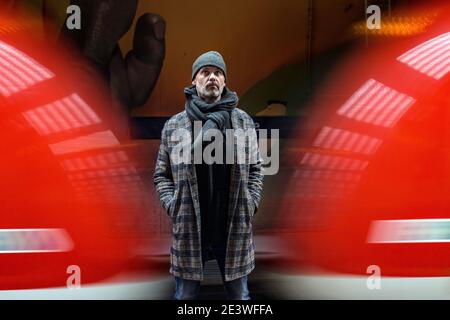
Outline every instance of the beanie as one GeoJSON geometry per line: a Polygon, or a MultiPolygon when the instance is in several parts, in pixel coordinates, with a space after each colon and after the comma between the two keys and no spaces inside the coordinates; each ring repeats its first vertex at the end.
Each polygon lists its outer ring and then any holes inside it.
{"type": "Polygon", "coordinates": [[[227,76],[226,71],[226,66],[222,56],[216,51],[210,51],[205,53],[204,53],[197,58],[193,64],[192,69],[192,80],[194,79],[197,73],[202,67],[209,66],[213,66],[218,68],[222,70],[226,80],[227,76]]]}

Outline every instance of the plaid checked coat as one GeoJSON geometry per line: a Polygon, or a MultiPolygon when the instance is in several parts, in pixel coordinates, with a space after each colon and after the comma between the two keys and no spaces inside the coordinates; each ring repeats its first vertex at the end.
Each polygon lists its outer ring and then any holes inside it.
{"type": "MultiPolygon", "coordinates": [[[[170,273],[181,278],[193,280],[203,280],[203,271],[201,253],[201,234],[200,207],[195,168],[192,155],[190,163],[183,163],[175,164],[171,156],[173,149],[178,142],[173,138],[172,133],[178,129],[184,129],[191,134],[193,125],[185,111],[172,116],[165,124],[161,136],[161,142],[155,169],[154,182],[161,204],[172,220],[172,244],[170,256],[170,273]]],[[[242,163],[237,161],[237,139],[234,138],[234,162],[231,173],[229,205],[228,214],[228,235],[225,268],[225,280],[230,281],[247,275],[253,270],[255,265],[252,229],[252,219],[262,195],[262,184],[263,178],[260,155],[257,143],[251,144],[247,139],[244,146],[247,159],[252,151],[255,161],[242,163]]],[[[236,107],[231,114],[231,121],[233,129],[247,129],[256,135],[254,122],[248,114],[236,107]]]]}

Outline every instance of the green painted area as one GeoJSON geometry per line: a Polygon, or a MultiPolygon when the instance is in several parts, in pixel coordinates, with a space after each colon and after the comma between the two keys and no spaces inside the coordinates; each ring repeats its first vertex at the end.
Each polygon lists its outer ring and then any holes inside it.
{"type": "Polygon", "coordinates": [[[48,12],[48,14],[51,18],[55,25],[62,27],[62,26],[65,22],[67,17],[67,9],[70,4],[70,0],[46,0],[46,8],[48,12]]]}
{"type": "Polygon", "coordinates": [[[17,2],[17,6],[20,11],[30,11],[35,13],[39,16],[42,16],[44,12],[44,2],[45,4],[45,11],[48,18],[58,27],[62,27],[66,19],[67,15],[67,9],[70,4],[70,0],[22,0],[17,2]]]}
{"type": "Polygon", "coordinates": [[[307,107],[310,96],[315,94],[315,93],[340,57],[348,50],[351,44],[345,44],[316,56],[312,58],[310,72],[307,72],[307,66],[305,62],[283,66],[283,67],[275,71],[267,77],[258,81],[255,85],[242,95],[240,102],[247,112],[253,115],[262,110],[267,106],[267,101],[272,100],[287,101],[287,115],[291,116],[306,115],[308,112],[307,107]],[[311,92],[309,92],[309,87],[311,87],[311,92]]]}

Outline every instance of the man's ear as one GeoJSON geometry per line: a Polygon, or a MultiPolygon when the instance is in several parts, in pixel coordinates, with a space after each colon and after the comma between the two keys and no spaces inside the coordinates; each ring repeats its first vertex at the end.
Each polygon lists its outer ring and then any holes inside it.
{"type": "Polygon", "coordinates": [[[196,80],[195,79],[192,81],[192,85],[196,85],[196,80]]]}

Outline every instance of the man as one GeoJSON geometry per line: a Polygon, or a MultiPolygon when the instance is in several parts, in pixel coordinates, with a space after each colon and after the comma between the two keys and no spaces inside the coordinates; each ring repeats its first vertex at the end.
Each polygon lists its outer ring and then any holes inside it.
{"type": "Polygon", "coordinates": [[[192,85],[184,90],[186,98],[185,110],[169,119],[162,130],[161,141],[154,177],[154,182],[162,204],[173,222],[170,272],[175,276],[175,299],[193,299],[197,296],[203,275],[203,266],[208,259],[217,259],[228,298],[235,300],[250,300],[247,284],[247,276],[254,268],[254,249],[251,220],[256,211],[261,197],[263,176],[259,151],[255,139],[246,140],[245,145],[239,145],[238,140],[232,134],[232,142],[227,144],[226,131],[241,129],[240,132],[250,132],[250,136],[256,137],[255,127],[251,117],[237,107],[238,99],[236,94],[226,88],[227,75],[225,62],[219,52],[211,51],[203,54],[197,58],[192,67],[192,85]],[[196,148],[200,148],[201,155],[212,142],[205,141],[208,130],[215,130],[224,137],[225,153],[213,154],[220,159],[214,163],[202,161],[197,163],[194,156],[190,157],[188,163],[175,161],[173,155],[177,145],[180,130],[186,133],[181,135],[192,143],[191,156],[197,152],[196,148]],[[247,160],[252,157],[255,161],[239,162],[237,150],[241,150],[247,160]],[[197,124],[203,129],[197,135],[194,129],[197,124]],[[232,159],[231,163],[226,159],[232,159]]]}

